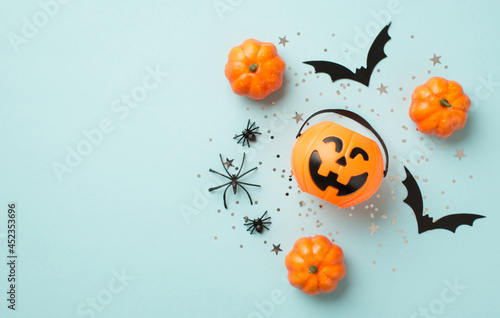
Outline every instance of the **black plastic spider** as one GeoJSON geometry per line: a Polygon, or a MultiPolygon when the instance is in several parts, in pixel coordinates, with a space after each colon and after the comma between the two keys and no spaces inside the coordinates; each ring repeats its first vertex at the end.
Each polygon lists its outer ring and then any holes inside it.
{"type": "Polygon", "coordinates": [[[266,222],[266,220],[270,219],[272,217],[263,218],[267,214],[267,210],[260,218],[254,219],[249,219],[248,217],[244,217],[246,223],[244,225],[250,227],[246,230],[249,231],[251,230],[252,235],[255,229],[258,233],[263,233],[264,228],[268,230],[270,229],[264,224],[271,224],[270,220],[266,222]]]}
{"type": "Polygon", "coordinates": [[[258,126],[254,127],[256,123],[254,121],[250,126],[250,120],[249,118],[246,129],[243,130],[241,134],[235,136],[233,139],[235,139],[239,138],[238,143],[237,141],[238,144],[243,140],[242,146],[244,146],[246,141],[248,147],[250,147],[250,143],[248,142],[252,141],[252,142],[256,141],[257,137],[256,135],[260,135],[262,133],[258,132],[257,133],[258,126]]]}
{"type": "Polygon", "coordinates": [[[227,210],[226,198],[226,194],[227,190],[231,187],[233,188],[233,193],[236,194],[238,185],[244,190],[248,196],[250,200],[251,205],[253,205],[252,199],[249,193],[242,185],[260,187],[260,185],[247,183],[239,181],[238,180],[247,174],[257,169],[257,166],[240,175],[242,171],[245,160],[245,154],[244,152],[241,165],[239,170],[237,174],[230,174],[227,169],[223,162],[222,155],[220,155],[220,159],[223,167],[228,176],[211,169],[209,171],[217,174],[225,178],[231,180],[224,184],[209,189],[210,192],[226,186],[223,196],[224,206],[227,210]]]}

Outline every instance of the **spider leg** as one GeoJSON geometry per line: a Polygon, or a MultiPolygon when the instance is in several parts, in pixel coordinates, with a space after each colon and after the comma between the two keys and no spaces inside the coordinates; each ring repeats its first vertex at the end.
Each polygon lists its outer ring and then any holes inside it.
{"type": "Polygon", "coordinates": [[[230,178],[228,179],[231,179],[231,175],[228,171],[225,164],[224,164],[221,153],[220,156],[220,160],[223,167],[225,171],[230,178]]]}
{"type": "Polygon", "coordinates": [[[238,180],[238,183],[250,186],[262,187],[260,185],[247,183],[243,182],[239,182],[238,180]]]}
{"type": "Polygon", "coordinates": [[[211,169],[209,169],[209,171],[217,174],[228,179],[231,179],[229,177],[218,172],[211,169]]]}
{"type": "Polygon", "coordinates": [[[271,222],[270,221],[266,222],[263,221],[265,221],[271,218],[272,217],[267,217],[269,218],[261,219],[261,220],[263,224],[270,224],[271,222]]]}
{"type": "Polygon", "coordinates": [[[244,148],[245,146],[245,141],[247,141],[247,137],[243,136],[238,140],[237,144],[239,144],[243,138],[243,143],[241,144],[244,148]]]}
{"type": "Polygon", "coordinates": [[[238,145],[241,141],[242,142],[242,146],[244,146],[247,138],[244,136],[242,136],[237,142],[238,145]]]}
{"type": "Polygon", "coordinates": [[[225,190],[223,196],[224,206],[226,210],[227,208],[226,197],[226,193],[228,189],[230,186],[231,185],[228,185],[225,190]]]}
{"type": "Polygon", "coordinates": [[[251,197],[249,193],[244,187],[239,184],[236,184],[239,186],[245,191],[249,198],[251,205],[253,205],[253,202],[251,197]]]}
{"type": "Polygon", "coordinates": [[[223,184],[219,186],[213,187],[207,190],[210,192],[216,190],[225,186],[226,186],[232,182],[228,182],[228,183],[223,184]]]}
{"type": "Polygon", "coordinates": [[[251,131],[255,124],[255,122],[254,122],[250,125],[249,126],[250,122],[250,119],[247,125],[247,130],[251,131]]]}
{"type": "Polygon", "coordinates": [[[262,224],[262,226],[268,230],[269,230],[269,228],[262,224]]]}
{"type": "MultiPolygon", "coordinates": [[[[252,168],[251,170],[249,170],[241,175],[238,174],[237,177],[238,179],[251,172],[252,171],[256,170],[258,167],[256,167],[252,168]]],[[[240,173],[242,170],[242,168],[240,168],[240,173]]]]}
{"type": "Polygon", "coordinates": [[[267,211],[260,217],[261,221],[264,221],[270,219],[271,217],[264,218],[264,217],[267,213],[267,211]]]}
{"type": "MultiPolygon", "coordinates": [[[[241,165],[239,170],[236,176],[238,179],[238,177],[241,172],[242,171],[245,160],[245,155],[246,155],[244,151],[243,156],[243,157],[241,165]]],[[[244,143],[243,144],[244,146],[244,143]]]]}
{"type": "Polygon", "coordinates": [[[238,140],[238,144],[241,140],[241,139],[245,138],[245,135],[244,134],[240,134],[238,135],[233,137],[233,139],[235,139],[239,137],[241,138],[238,140]]]}
{"type": "Polygon", "coordinates": [[[254,234],[253,233],[255,229],[255,226],[253,226],[253,228],[250,234],[254,234]]]}
{"type": "Polygon", "coordinates": [[[246,230],[248,231],[252,230],[254,227],[254,226],[252,223],[251,226],[246,230]]]}

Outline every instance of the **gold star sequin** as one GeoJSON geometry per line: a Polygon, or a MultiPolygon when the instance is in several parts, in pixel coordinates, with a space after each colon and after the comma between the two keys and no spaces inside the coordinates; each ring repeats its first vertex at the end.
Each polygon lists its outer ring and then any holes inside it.
{"type": "Polygon", "coordinates": [[[282,249],[280,247],[281,244],[275,245],[273,243],[273,250],[272,248],[271,252],[275,252],[276,254],[277,256],[278,254],[278,253],[282,251],[282,249]]]}
{"type": "Polygon", "coordinates": [[[233,163],[234,159],[228,160],[230,159],[226,158],[226,162],[224,162],[224,164],[228,170],[230,167],[234,167],[233,163]]]}
{"type": "Polygon", "coordinates": [[[302,114],[297,114],[299,113],[295,112],[296,115],[291,118],[294,119],[295,119],[297,124],[301,121],[304,121],[302,117],[303,116],[303,112],[302,114]]]}
{"type": "Polygon", "coordinates": [[[384,93],[388,94],[387,90],[388,86],[384,86],[381,82],[380,88],[378,88],[376,89],[380,91],[380,95],[382,95],[382,93],[384,93]]]}
{"type": "Polygon", "coordinates": [[[373,235],[373,233],[378,233],[378,230],[379,226],[375,226],[373,222],[372,221],[372,225],[369,227],[367,228],[370,230],[370,234],[373,235]]]}
{"type": "Polygon", "coordinates": [[[461,162],[462,157],[466,157],[466,155],[464,153],[464,149],[460,150],[456,149],[456,155],[455,153],[454,157],[458,157],[461,162]]]}
{"type": "Polygon", "coordinates": [[[440,60],[441,56],[436,56],[436,54],[433,54],[433,58],[429,59],[429,60],[433,62],[433,66],[435,66],[437,64],[441,64],[440,60]]]}
{"type": "Polygon", "coordinates": [[[283,38],[279,37],[280,41],[278,45],[282,44],[285,48],[286,43],[291,41],[286,40],[286,34],[283,38]]]}

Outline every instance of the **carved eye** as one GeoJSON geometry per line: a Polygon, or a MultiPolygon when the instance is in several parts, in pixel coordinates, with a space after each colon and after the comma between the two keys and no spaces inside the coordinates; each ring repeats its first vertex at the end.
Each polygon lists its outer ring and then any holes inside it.
{"type": "Polygon", "coordinates": [[[356,147],[351,151],[350,158],[353,159],[358,155],[362,155],[363,159],[366,161],[370,160],[369,159],[369,157],[367,153],[362,148],[356,147]]]}
{"type": "Polygon", "coordinates": [[[335,149],[336,152],[338,153],[342,150],[343,144],[342,140],[340,138],[336,137],[328,137],[323,140],[325,144],[326,143],[334,142],[336,146],[335,149]]]}

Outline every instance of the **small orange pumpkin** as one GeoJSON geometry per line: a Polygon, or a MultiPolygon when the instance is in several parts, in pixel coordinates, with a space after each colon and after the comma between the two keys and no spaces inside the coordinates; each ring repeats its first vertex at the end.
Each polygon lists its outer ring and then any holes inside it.
{"type": "Polygon", "coordinates": [[[288,279],[291,285],[299,289],[306,294],[313,295],[332,292],[337,286],[338,282],[344,277],[346,272],[343,260],[343,252],[340,247],[332,243],[329,239],[322,235],[316,235],[313,237],[304,237],[297,240],[293,248],[287,255],[285,259],[285,263],[288,270],[288,279]]]}
{"type": "Polygon", "coordinates": [[[246,96],[259,101],[282,86],[282,77],[286,67],[282,58],[278,55],[276,47],[271,43],[261,42],[254,39],[247,39],[240,45],[232,48],[229,54],[227,63],[225,67],[225,76],[229,81],[233,90],[236,94],[246,96]]]}
{"type": "Polygon", "coordinates": [[[467,113],[471,105],[469,97],[464,93],[462,88],[457,82],[445,79],[441,77],[432,77],[423,85],[418,86],[414,91],[412,95],[412,102],[409,111],[410,118],[415,122],[419,131],[425,134],[432,134],[444,138],[451,136],[456,131],[464,127],[467,119],[467,113]]]}

